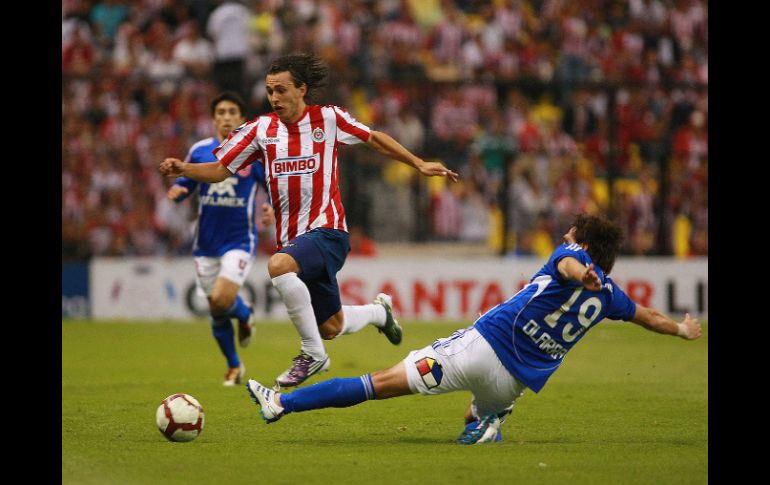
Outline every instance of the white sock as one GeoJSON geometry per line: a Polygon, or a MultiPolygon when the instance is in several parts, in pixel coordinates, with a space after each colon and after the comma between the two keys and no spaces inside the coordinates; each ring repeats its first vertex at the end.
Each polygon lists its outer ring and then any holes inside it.
{"type": "Polygon", "coordinates": [[[315,359],[320,360],[324,359],[327,355],[318,327],[311,302],[311,297],[306,285],[299,279],[296,273],[290,272],[271,279],[284,304],[291,320],[301,337],[301,349],[315,359]]]}
{"type": "Polygon", "coordinates": [[[343,305],[342,307],[344,318],[343,326],[340,335],[353,333],[357,332],[369,324],[379,327],[384,327],[386,319],[386,313],[384,307],[378,304],[366,304],[368,305],[347,306],[343,305]]]}

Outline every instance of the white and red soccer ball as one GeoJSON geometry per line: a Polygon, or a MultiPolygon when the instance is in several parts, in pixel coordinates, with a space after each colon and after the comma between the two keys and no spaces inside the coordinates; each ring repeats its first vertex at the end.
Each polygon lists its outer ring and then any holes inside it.
{"type": "Polygon", "coordinates": [[[180,393],[171,395],[164,399],[156,411],[156,423],[160,431],[168,440],[176,442],[186,442],[194,440],[202,431],[204,424],[204,412],[202,407],[198,401],[193,397],[187,394],[180,393]]]}

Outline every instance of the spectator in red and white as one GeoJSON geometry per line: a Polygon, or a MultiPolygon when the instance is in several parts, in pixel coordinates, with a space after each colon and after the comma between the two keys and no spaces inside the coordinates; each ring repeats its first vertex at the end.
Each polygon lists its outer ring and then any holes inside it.
{"type": "Polygon", "coordinates": [[[429,33],[426,45],[431,52],[432,60],[439,64],[454,64],[459,57],[464,40],[469,34],[466,24],[462,16],[462,12],[455,6],[454,2],[444,1],[442,5],[444,17],[435,24],[431,29],[429,33]]]}
{"type": "Polygon", "coordinates": [[[335,14],[333,20],[333,26],[332,33],[334,36],[331,42],[335,49],[341,57],[351,59],[356,59],[363,47],[363,39],[362,27],[366,21],[367,11],[362,5],[356,2],[352,5],[346,2],[343,4],[338,3],[329,5],[329,7],[335,6],[335,14]]]}
{"type": "Polygon", "coordinates": [[[494,13],[494,17],[502,28],[506,38],[511,39],[518,39],[525,28],[525,14],[524,10],[526,7],[522,0],[501,0],[493,3],[494,13]]]}
{"type": "Polygon", "coordinates": [[[416,60],[418,53],[418,47],[424,45],[426,39],[426,35],[421,27],[417,24],[411,11],[411,8],[407,0],[400,0],[398,8],[398,13],[397,17],[381,23],[379,29],[382,35],[382,39],[386,47],[390,49],[396,49],[400,47],[408,47],[413,53],[416,60]]]}
{"type": "Polygon", "coordinates": [[[455,185],[443,184],[442,188],[431,197],[430,209],[432,232],[435,236],[441,240],[458,240],[459,234],[461,211],[461,205],[458,193],[455,185]]]}
{"type": "MultiPolygon", "coordinates": [[[[599,206],[594,197],[592,183],[578,172],[575,160],[569,160],[564,170],[557,178],[552,188],[552,197],[553,223],[555,227],[562,227],[565,220],[569,220],[576,213],[583,213],[596,214],[599,210],[599,206]]],[[[558,234],[552,234],[554,240],[558,240],[558,234]]]]}
{"type": "Polygon", "coordinates": [[[68,42],[63,45],[62,52],[62,73],[66,75],[77,76],[86,76],[93,70],[97,60],[97,50],[89,39],[88,30],[87,25],[81,24],[73,29],[71,37],[68,42]]]}
{"type": "Polygon", "coordinates": [[[410,82],[425,79],[424,64],[421,55],[421,47],[425,44],[427,35],[416,22],[412,14],[408,0],[401,0],[398,9],[398,16],[394,19],[383,22],[378,29],[382,40],[390,58],[390,76],[393,80],[410,82]]]}
{"type": "Polygon", "coordinates": [[[679,50],[686,52],[691,50],[695,45],[697,41],[703,41],[707,33],[707,12],[702,2],[694,0],[674,0],[674,7],[670,12],[670,25],[679,50]]]}
{"type": "Polygon", "coordinates": [[[587,37],[589,30],[579,2],[570,1],[565,3],[560,15],[559,29],[561,36],[561,43],[559,47],[560,56],[557,68],[557,75],[566,90],[570,90],[572,85],[576,83],[588,81],[590,77],[591,65],[588,55],[587,37]]]}
{"type": "Polygon", "coordinates": [[[658,228],[658,221],[655,214],[655,205],[658,195],[657,173],[654,164],[645,164],[641,169],[638,175],[638,189],[621,192],[615,191],[618,200],[615,206],[618,222],[623,228],[628,237],[624,244],[624,252],[636,255],[646,255],[652,252],[657,238],[658,228]]]}
{"type": "Polygon", "coordinates": [[[433,106],[431,113],[431,131],[434,136],[437,150],[448,165],[450,169],[457,169],[464,159],[467,148],[470,142],[475,136],[479,126],[479,118],[478,107],[468,102],[463,96],[460,87],[449,85],[444,87],[444,94],[433,106]]]}
{"type": "Polygon", "coordinates": [[[109,140],[110,146],[116,148],[128,148],[133,147],[140,134],[140,121],[139,114],[136,110],[132,110],[124,101],[118,104],[118,110],[116,114],[111,114],[104,120],[99,129],[102,139],[109,140]]]}

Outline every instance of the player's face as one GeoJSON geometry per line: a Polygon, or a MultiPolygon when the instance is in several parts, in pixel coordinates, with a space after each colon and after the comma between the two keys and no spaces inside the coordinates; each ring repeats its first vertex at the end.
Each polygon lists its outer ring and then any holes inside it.
{"type": "Polygon", "coordinates": [[[563,235],[563,239],[567,244],[571,244],[575,243],[575,235],[576,229],[574,226],[569,229],[567,233],[563,235]]]}
{"type": "Polygon", "coordinates": [[[236,128],[245,122],[245,120],[237,104],[227,100],[222,100],[215,107],[213,121],[217,134],[220,139],[224,139],[236,128]]]}
{"type": "Polygon", "coordinates": [[[297,88],[294,84],[291,74],[287,71],[274,74],[268,74],[266,77],[266,88],[268,100],[272,108],[284,123],[291,123],[296,121],[303,114],[305,107],[304,96],[307,91],[307,86],[303,84],[301,87],[297,88]]]}

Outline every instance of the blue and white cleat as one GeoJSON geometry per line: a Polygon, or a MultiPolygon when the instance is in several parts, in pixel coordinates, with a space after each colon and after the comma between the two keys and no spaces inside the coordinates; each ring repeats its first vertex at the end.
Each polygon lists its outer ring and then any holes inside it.
{"type": "Polygon", "coordinates": [[[463,432],[456,441],[458,444],[469,445],[494,442],[501,440],[500,427],[501,423],[500,418],[496,415],[484,416],[480,421],[474,421],[468,424],[463,432]]]}
{"type": "Polygon", "coordinates": [[[284,415],[284,408],[275,403],[275,396],[276,392],[263,386],[253,379],[249,379],[246,385],[246,387],[253,401],[260,406],[260,416],[269,424],[278,420],[284,415]]]}
{"type": "Polygon", "coordinates": [[[374,300],[374,303],[382,305],[386,313],[386,320],[385,325],[381,328],[378,327],[378,332],[383,333],[393,345],[397,345],[401,343],[403,334],[402,328],[393,316],[392,307],[392,300],[391,296],[383,293],[379,293],[374,300]]]}
{"type": "MultiPolygon", "coordinates": [[[[498,429],[497,434],[494,441],[498,442],[502,441],[502,425],[510,414],[512,413],[513,404],[496,415],[500,421],[500,425],[498,429]]],[[[467,424],[463,433],[470,432],[479,424],[479,420],[474,420],[467,424]]]]}

